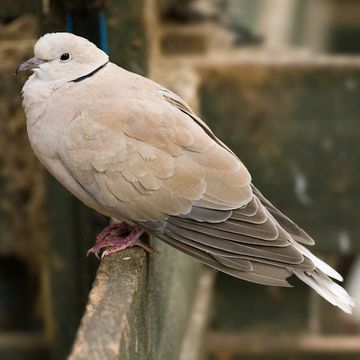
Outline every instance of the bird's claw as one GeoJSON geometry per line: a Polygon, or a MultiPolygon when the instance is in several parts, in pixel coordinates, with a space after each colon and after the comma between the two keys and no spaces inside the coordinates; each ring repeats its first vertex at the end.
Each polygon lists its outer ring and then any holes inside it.
{"type": "Polygon", "coordinates": [[[96,243],[92,248],[88,250],[87,255],[88,257],[92,252],[99,260],[111,254],[125,249],[129,247],[135,246],[139,246],[151,254],[155,251],[150,245],[139,237],[144,234],[144,230],[138,228],[134,228],[130,229],[129,225],[124,226],[125,223],[121,223],[117,224],[110,225],[103,230],[96,238],[96,243]],[[129,228],[130,232],[126,235],[120,236],[129,231],[129,228]]]}

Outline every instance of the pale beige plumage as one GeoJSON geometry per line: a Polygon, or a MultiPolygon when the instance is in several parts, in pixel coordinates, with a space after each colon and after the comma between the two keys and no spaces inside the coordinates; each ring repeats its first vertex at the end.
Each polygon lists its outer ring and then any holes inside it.
{"type": "Polygon", "coordinates": [[[313,241],[307,234],[269,203],[252,184],[249,172],[239,159],[215,136],[204,122],[176,95],[154,82],[109,63],[106,55],[86,40],[67,33],[46,34],[35,46],[35,55],[41,62],[25,85],[23,91],[29,138],[36,154],[48,170],[63,183],[65,187],[86,204],[103,214],[138,225],[175,247],[220,270],[242,279],[269,285],[288,286],[287,278],[294,273],[328,300],[350,313],[353,302],[343,289],[330,280],[328,276],[341,280],[338,273],[313,255],[301,244],[312,245],[313,241]],[[60,60],[63,53],[70,54],[70,59],[60,60]]]}

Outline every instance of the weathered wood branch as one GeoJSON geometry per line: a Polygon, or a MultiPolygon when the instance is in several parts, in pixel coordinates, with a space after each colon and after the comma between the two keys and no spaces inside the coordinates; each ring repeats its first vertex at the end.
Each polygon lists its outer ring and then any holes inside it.
{"type": "Polygon", "coordinates": [[[77,336],[69,360],[105,360],[181,359],[190,354],[196,359],[201,347],[201,340],[205,327],[214,275],[209,269],[201,270],[200,264],[187,256],[154,239],[153,243],[158,251],[153,255],[148,255],[141,249],[136,247],[106,257],[101,262],[77,336]]]}
{"type": "Polygon", "coordinates": [[[144,302],[146,283],[146,254],[138,248],[133,248],[104,258],[101,262],[93,288],[90,294],[86,312],[77,335],[77,339],[69,359],[74,360],[87,359],[130,359],[135,358],[139,359],[148,351],[147,346],[142,340],[146,337],[146,330],[142,325],[145,321],[145,315],[141,308],[144,302]]]}

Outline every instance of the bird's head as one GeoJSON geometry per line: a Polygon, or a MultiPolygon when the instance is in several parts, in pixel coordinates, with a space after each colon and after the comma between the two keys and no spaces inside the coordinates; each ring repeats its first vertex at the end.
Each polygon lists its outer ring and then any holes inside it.
{"type": "Polygon", "coordinates": [[[60,32],[58,33],[48,33],[41,37],[34,46],[34,57],[18,66],[15,73],[28,70],[33,70],[35,74],[35,78],[51,81],[59,81],[63,82],[72,81],[87,75],[108,62],[108,55],[91,42],[84,38],[68,33],[60,32]]]}

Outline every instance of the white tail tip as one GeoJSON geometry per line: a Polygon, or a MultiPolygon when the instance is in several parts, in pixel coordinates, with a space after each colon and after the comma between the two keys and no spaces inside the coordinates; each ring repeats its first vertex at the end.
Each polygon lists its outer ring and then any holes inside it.
{"type": "Polygon", "coordinates": [[[340,308],[346,313],[351,314],[353,309],[355,305],[355,301],[350,296],[341,286],[337,284],[333,281],[324,273],[318,269],[307,273],[296,270],[293,270],[293,272],[299,279],[303,281],[312,288],[320,295],[332,304],[340,308]]]}

